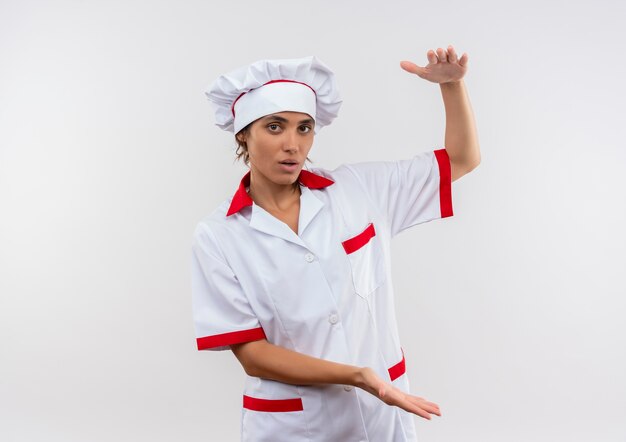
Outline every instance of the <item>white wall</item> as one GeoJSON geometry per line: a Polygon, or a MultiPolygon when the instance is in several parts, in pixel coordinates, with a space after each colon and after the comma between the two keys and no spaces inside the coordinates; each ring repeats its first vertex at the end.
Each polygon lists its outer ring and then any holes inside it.
{"type": "Polygon", "coordinates": [[[407,158],[420,151],[443,147],[445,117],[439,87],[399,69],[399,61],[408,58],[424,66],[427,51],[451,44],[471,57],[466,82],[477,121],[483,160],[479,168],[453,184],[454,217],[422,225],[406,232],[394,244],[394,273],[400,330],[414,392],[441,405],[443,418],[415,419],[423,442],[626,441],[626,312],[624,268],[626,208],[622,175],[626,162],[623,128],[626,121],[625,5],[617,0],[588,2],[408,1],[293,2],[125,1],[0,1],[0,439],[4,441],[238,441],[243,372],[231,353],[196,352],[190,305],[190,242],[195,223],[233,193],[245,169],[233,160],[233,138],[215,127],[203,90],[218,74],[258,59],[316,55],[335,70],[345,101],[338,119],[318,135],[311,155],[316,165],[331,169],[344,162],[407,158]]]}

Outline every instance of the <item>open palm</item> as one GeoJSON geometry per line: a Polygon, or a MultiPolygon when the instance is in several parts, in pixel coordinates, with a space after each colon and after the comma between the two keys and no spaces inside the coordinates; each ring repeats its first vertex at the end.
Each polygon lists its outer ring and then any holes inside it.
{"type": "Polygon", "coordinates": [[[461,81],[467,71],[468,56],[465,52],[459,59],[453,47],[449,44],[447,51],[439,47],[436,52],[431,49],[427,53],[429,64],[424,67],[421,67],[410,61],[402,61],[400,64],[405,71],[418,75],[419,77],[435,83],[444,83],[461,81]]]}
{"type": "Polygon", "coordinates": [[[365,367],[362,372],[363,374],[363,384],[361,388],[373,395],[377,397],[388,405],[400,407],[400,408],[429,420],[431,419],[430,413],[441,416],[441,412],[438,405],[423,398],[406,393],[379,377],[371,368],[365,367]]]}

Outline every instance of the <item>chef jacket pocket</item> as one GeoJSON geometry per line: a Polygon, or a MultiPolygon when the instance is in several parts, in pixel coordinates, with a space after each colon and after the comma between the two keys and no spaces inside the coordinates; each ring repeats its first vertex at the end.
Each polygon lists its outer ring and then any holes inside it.
{"type": "Polygon", "coordinates": [[[357,234],[341,242],[343,247],[348,256],[351,268],[352,277],[355,290],[358,295],[364,298],[368,298],[385,280],[385,273],[383,251],[373,223],[369,223],[365,228],[357,234]]]}
{"type": "Polygon", "coordinates": [[[292,442],[309,441],[303,407],[301,398],[279,399],[263,399],[244,395],[244,402],[242,420],[242,441],[292,442]]]}

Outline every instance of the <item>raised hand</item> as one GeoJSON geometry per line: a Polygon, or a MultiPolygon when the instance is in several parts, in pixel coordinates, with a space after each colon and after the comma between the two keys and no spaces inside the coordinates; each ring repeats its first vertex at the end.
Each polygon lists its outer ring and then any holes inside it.
{"type": "Polygon", "coordinates": [[[440,83],[457,82],[461,80],[467,71],[468,56],[465,52],[459,59],[453,47],[449,44],[447,51],[441,48],[437,49],[436,53],[432,49],[427,52],[427,56],[429,63],[426,67],[421,67],[410,61],[401,61],[400,66],[406,71],[418,75],[419,77],[435,83],[440,83]]]}
{"type": "Polygon", "coordinates": [[[428,401],[421,397],[414,396],[406,393],[380,378],[373,369],[365,367],[361,371],[364,383],[358,387],[377,397],[388,405],[396,406],[429,420],[431,419],[430,413],[441,416],[441,413],[438,405],[428,401]]]}

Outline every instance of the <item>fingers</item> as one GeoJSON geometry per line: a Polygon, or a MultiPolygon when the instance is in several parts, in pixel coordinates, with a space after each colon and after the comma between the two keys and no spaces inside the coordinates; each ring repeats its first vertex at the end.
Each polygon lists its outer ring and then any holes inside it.
{"type": "Polygon", "coordinates": [[[428,412],[436,415],[441,417],[441,412],[438,406],[434,404],[428,403],[423,403],[423,404],[419,406],[428,412]]]}
{"type": "Polygon", "coordinates": [[[438,405],[420,398],[405,393],[391,385],[386,398],[381,397],[382,400],[389,405],[395,405],[407,411],[429,420],[432,418],[430,414],[441,415],[438,405]]]}
{"type": "Polygon", "coordinates": [[[459,64],[464,67],[467,66],[468,62],[468,57],[469,59],[467,52],[466,54],[465,52],[459,60],[459,64]]]}
{"type": "Polygon", "coordinates": [[[456,77],[462,78],[463,75],[458,75],[459,72],[464,73],[464,70],[458,70],[458,66],[465,68],[468,61],[468,56],[466,52],[459,58],[453,46],[449,45],[446,50],[440,47],[436,51],[431,49],[427,51],[427,57],[429,64],[423,68],[410,61],[400,61],[401,68],[410,73],[415,74],[430,81],[438,82],[451,81],[456,79],[456,77]],[[435,65],[442,64],[444,66],[435,67],[435,65]],[[451,76],[455,78],[450,79],[451,76]]]}
{"type": "Polygon", "coordinates": [[[397,406],[407,411],[415,414],[426,419],[431,419],[431,414],[442,416],[437,404],[428,401],[423,398],[411,395],[406,393],[389,383],[384,381],[371,369],[364,369],[364,384],[361,388],[376,396],[385,403],[392,406],[397,406]]]}
{"type": "Polygon", "coordinates": [[[468,60],[468,55],[467,53],[463,53],[460,59],[458,57],[452,45],[448,45],[448,60],[453,63],[459,62],[458,63],[462,66],[467,66],[468,60]]]}
{"type": "Polygon", "coordinates": [[[410,73],[417,75],[422,78],[424,78],[426,72],[427,72],[426,68],[418,66],[418,65],[409,61],[403,61],[399,64],[404,70],[410,73]]]}
{"type": "Polygon", "coordinates": [[[435,64],[439,61],[438,60],[436,53],[433,50],[429,50],[427,53],[427,58],[430,64],[435,64]]]}
{"type": "Polygon", "coordinates": [[[456,63],[458,59],[457,56],[456,52],[452,45],[449,45],[447,49],[448,55],[448,60],[452,63],[456,63]]]}
{"type": "Polygon", "coordinates": [[[468,57],[467,53],[463,53],[462,57],[459,58],[453,46],[449,45],[446,50],[438,47],[436,51],[430,50],[427,53],[427,57],[430,64],[445,63],[443,62],[457,63],[457,62],[463,66],[467,65],[468,57]]]}
{"type": "Polygon", "coordinates": [[[419,405],[422,404],[432,407],[438,410],[439,410],[439,406],[435,403],[425,400],[424,398],[410,395],[408,395],[408,398],[412,401],[419,405]]]}
{"type": "Polygon", "coordinates": [[[432,419],[428,411],[419,406],[407,401],[405,405],[400,407],[406,410],[405,411],[411,412],[424,418],[430,420],[432,419]]]}
{"type": "Polygon", "coordinates": [[[400,64],[401,68],[408,72],[415,74],[419,74],[419,73],[422,68],[415,64],[415,63],[408,61],[401,61],[400,64]]]}
{"type": "Polygon", "coordinates": [[[437,52],[438,61],[442,63],[444,62],[448,62],[447,52],[443,49],[438,47],[437,52]]]}
{"type": "Polygon", "coordinates": [[[421,398],[417,398],[414,396],[407,395],[407,399],[412,403],[418,407],[428,412],[436,415],[441,416],[441,412],[438,405],[434,403],[424,400],[421,398]]]}

